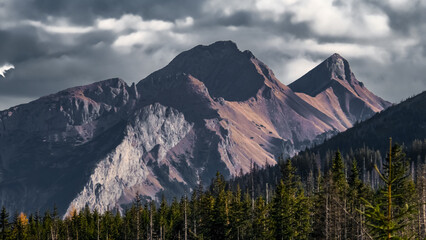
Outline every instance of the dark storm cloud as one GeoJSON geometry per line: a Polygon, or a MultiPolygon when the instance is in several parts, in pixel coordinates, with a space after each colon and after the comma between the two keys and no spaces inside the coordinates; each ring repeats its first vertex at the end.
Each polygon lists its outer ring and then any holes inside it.
{"type": "Polygon", "coordinates": [[[101,17],[109,18],[112,17],[119,18],[122,14],[127,13],[144,16],[147,19],[156,19],[173,20],[177,18],[181,18],[189,15],[198,14],[204,1],[200,0],[195,1],[189,0],[162,0],[158,1],[144,0],[131,0],[127,1],[107,0],[74,0],[70,1],[62,0],[36,0],[32,1],[14,1],[13,6],[23,16],[33,19],[44,20],[47,16],[68,17],[72,22],[80,24],[88,24],[93,22],[96,18],[101,17]]]}
{"type": "Polygon", "coordinates": [[[394,6],[390,5],[385,1],[370,0],[366,1],[384,11],[389,17],[389,23],[392,29],[403,34],[409,34],[413,27],[416,27],[420,25],[425,23],[426,19],[426,14],[425,16],[426,9],[426,5],[421,3],[422,2],[418,0],[406,1],[400,4],[400,6],[394,6]]]}
{"type": "Polygon", "coordinates": [[[213,22],[211,22],[213,25],[218,23],[225,26],[249,26],[253,24],[253,15],[251,12],[245,11],[239,11],[229,16],[221,16],[217,18],[217,23],[213,22]]]}
{"type": "Polygon", "coordinates": [[[0,30],[0,40],[1,38],[0,47],[0,64],[4,63],[8,61],[15,62],[19,62],[27,60],[32,59],[45,55],[48,49],[43,43],[39,42],[37,38],[35,38],[36,34],[35,30],[32,28],[25,27],[23,28],[18,28],[11,31],[0,30]]]}
{"type": "Polygon", "coordinates": [[[356,75],[371,90],[384,98],[395,102],[426,89],[425,71],[426,57],[426,5],[420,1],[391,0],[392,4],[377,0],[347,1],[325,0],[320,2],[315,0],[305,0],[295,1],[249,0],[245,1],[229,0],[173,0],[151,1],[130,0],[126,1],[104,0],[32,0],[3,0],[0,4],[0,67],[6,64],[14,65],[15,69],[7,73],[6,78],[0,78],[0,109],[4,108],[73,86],[86,84],[112,77],[121,77],[129,82],[140,80],[151,72],[167,64],[175,55],[198,44],[209,44],[218,40],[234,40],[241,50],[248,49],[272,68],[280,80],[288,84],[336,51],[348,59],[356,75]]]}

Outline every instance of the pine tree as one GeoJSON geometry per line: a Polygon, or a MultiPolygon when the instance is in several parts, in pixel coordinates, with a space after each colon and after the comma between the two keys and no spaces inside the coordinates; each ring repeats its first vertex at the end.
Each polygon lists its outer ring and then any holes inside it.
{"type": "MultiPolygon", "coordinates": [[[[184,221],[182,211],[182,207],[180,203],[176,198],[174,198],[171,204],[170,209],[170,214],[169,212],[170,218],[170,231],[171,236],[175,236],[180,237],[184,234],[183,229],[184,221]]],[[[183,201],[180,202],[183,203],[183,201]]]]}
{"type": "Polygon", "coordinates": [[[313,205],[312,222],[313,230],[312,228],[311,239],[329,239],[328,234],[328,223],[329,213],[328,200],[330,196],[329,191],[329,185],[328,176],[324,177],[319,174],[317,182],[318,182],[318,186],[312,198],[313,205]]]}
{"type": "Polygon", "coordinates": [[[252,228],[253,228],[253,235],[254,239],[268,239],[272,238],[272,234],[269,225],[268,206],[261,196],[255,201],[254,217],[253,218],[254,220],[252,228]]]}
{"type": "Polygon", "coordinates": [[[59,229],[59,217],[58,210],[55,204],[53,211],[52,218],[51,232],[52,240],[54,240],[58,239],[59,229]]]}
{"type": "Polygon", "coordinates": [[[141,229],[140,222],[141,215],[140,217],[142,206],[142,200],[140,195],[139,192],[136,192],[135,199],[134,197],[135,213],[134,225],[136,228],[136,240],[140,240],[141,238],[141,229]]]}
{"type": "Polygon", "coordinates": [[[282,170],[282,178],[278,186],[277,186],[275,195],[273,199],[271,214],[274,230],[274,237],[277,239],[307,239],[310,232],[310,224],[309,201],[304,195],[300,182],[297,180],[295,174],[296,170],[292,165],[291,161],[287,160],[282,170]]]}
{"type": "Polygon", "coordinates": [[[96,240],[100,240],[101,230],[100,226],[101,218],[101,217],[98,211],[97,210],[96,208],[93,213],[93,217],[95,226],[95,238],[96,240]]]}
{"type": "Polygon", "coordinates": [[[29,220],[25,214],[21,212],[20,214],[16,214],[16,215],[14,218],[14,222],[13,222],[11,238],[14,239],[19,240],[23,240],[27,238],[27,232],[29,220]]]}
{"type": "Polygon", "coordinates": [[[199,238],[204,239],[209,239],[212,234],[214,221],[213,218],[213,211],[215,203],[215,200],[209,191],[200,195],[200,214],[201,215],[200,219],[199,230],[197,230],[197,234],[199,238]]]}
{"type": "Polygon", "coordinates": [[[337,151],[334,158],[333,158],[331,170],[331,177],[330,200],[329,204],[330,208],[330,220],[331,228],[330,235],[332,239],[347,239],[346,219],[347,205],[346,192],[348,188],[345,173],[345,168],[343,160],[340,151],[337,151]]]}
{"type": "Polygon", "coordinates": [[[355,159],[352,161],[352,165],[349,177],[348,178],[348,208],[347,210],[349,215],[348,224],[348,235],[353,239],[357,239],[364,235],[366,230],[363,225],[363,215],[357,210],[364,208],[361,198],[368,199],[368,189],[361,180],[357,162],[355,159]]]}
{"type": "Polygon", "coordinates": [[[243,207],[241,192],[239,185],[238,184],[235,194],[232,199],[230,206],[230,225],[229,238],[238,240],[241,239],[242,231],[243,228],[246,220],[247,220],[247,216],[245,214],[244,216],[243,207]]]}
{"type": "Polygon", "coordinates": [[[163,194],[162,199],[160,204],[159,213],[159,217],[160,239],[166,239],[167,232],[166,231],[167,223],[168,207],[167,202],[163,194]]]}
{"type": "Polygon", "coordinates": [[[426,237],[426,165],[424,164],[420,164],[422,165],[418,166],[416,177],[416,183],[418,198],[418,207],[417,228],[417,237],[420,239],[425,239],[426,237]]]}
{"type": "Polygon", "coordinates": [[[200,224],[201,212],[201,196],[203,193],[203,188],[201,184],[200,184],[198,188],[193,191],[189,205],[190,205],[189,225],[190,225],[189,234],[192,238],[196,239],[198,236],[200,224]]]}
{"type": "Polygon", "coordinates": [[[49,210],[46,210],[43,217],[43,224],[42,239],[51,239],[51,229],[52,219],[49,210]]]}
{"type": "Polygon", "coordinates": [[[402,149],[398,144],[390,148],[390,152],[383,166],[384,171],[381,173],[376,165],[375,168],[385,185],[380,191],[381,195],[377,199],[377,203],[372,203],[364,200],[366,209],[363,213],[366,217],[367,221],[367,225],[371,228],[371,232],[375,239],[399,239],[403,237],[407,238],[410,234],[408,226],[412,225],[412,216],[415,209],[415,202],[411,201],[414,189],[412,187],[409,177],[409,164],[402,149]]]}
{"type": "Polygon", "coordinates": [[[243,222],[242,229],[241,227],[240,234],[242,239],[247,239],[251,237],[251,227],[254,216],[253,217],[252,201],[252,197],[248,190],[247,190],[244,195],[241,203],[242,205],[242,215],[245,216],[243,222]]]}
{"type": "Polygon", "coordinates": [[[3,205],[0,215],[0,220],[1,236],[1,240],[6,240],[8,236],[9,228],[9,215],[5,207],[3,205]]]}
{"type": "Polygon", "coordinates": [[[227,235],[228,226],[227,203],[227,196],[225,191],[224,188],[221,188],[217,195],[214,202],[214,206],[212,214],[212,229],[210,237],[213,239],[224,239],[227,235]]]}

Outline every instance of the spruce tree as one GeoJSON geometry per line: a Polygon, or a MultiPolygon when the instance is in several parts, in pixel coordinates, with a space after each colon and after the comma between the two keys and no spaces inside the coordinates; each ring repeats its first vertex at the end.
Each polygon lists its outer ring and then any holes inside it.
{"type": "Polygon", "coordinates": [[[160,239],[165,239],[167,235],[167,223],[168,207],[167,202],[164,195],[162,195],[162,199],[160,204],[159,213],[159,225],[160,239]]]}
{"type": "Polygon", "coordinates": [[[318,187],[314,194],[312,198],[312,206],[313,204],[312,212],[313,210],[312,217],[312,225],[313,227],[311,235],[311,239],[328,239],[327,234],[328,234],[327,230],[328,226],[328,203],[329,193],[328,176],[324,177],[319,174],[317,182],[318,182],[318,187]]]}
{"type": "Polygon", "coordinates": [[[364,200],[366,209],[363,213],[367,220],[367,224],[370,228],[372,234],[375,239],[396,239],[409,238],[411,234],[409,228],[413,220],[412,216],[416,206],[414,201],[411,200],[415,190],[409,177],[409,163],[401,147],[397,144],[390,148],[390,151],[383,166],[383,172],[380,172],[376,165],[375,168],[385,185],[380,190],[380,194],[376,202],[371,202],[364,200]]]}
{"type": "Polygon", "coordinates": [[[211,236],[209,236],[213,239],[224,239],[227,235],[228,226],[227,203],[226,193],[224,189],[224,188],[219,191],[219,192],[214,202],[214,207],[212,215],[212,226],[211,236]]]}
{"type": "Polygon", "coordinates": [[[6,240],[8,236],[9,228],[9,214],[4,206],[3,205],[0,215],[0,220],[1,236],[1,240],[6,240]]]}
{"type": "Polygon", "coordinates": [[[287,160],[282,169],[282,178],[276,189],[275,195],[273,199],[271,214],[274,230],[274,237],[277,239],[307,239],[310,232],[310,224],[309,201],[304,195],[300,182],[296,178],[295,174],[296,170],[292,165],[291,160],[287,160]]]}
{"type": "Polygon", "coordinates": [[[340,151],[337,151],[334,158],[333,158],[331,170],[331,183],[329,203],[330,209],[330,223],[332,227],[330,233],[331,238],[336,239],[347,239],[347,227],[346,223],[347,217],[347,203],[346,194],[348,186],[345,173],[345,167],[340,151]]]}
{"type": "Polygon", "coordinates": [[[241,239],[242,233],[242,231],[247,220],[247,216],[244,213],[243,205],[240,186],[238,185],[237,184],[237,189],[234,196],[233,195],[232,200],[230,206],[230,215],[229,213],[230,225],[229,238],[238,240],[241,239]]]}
{"type": "Polygon", "coordinates": [[[256,199],[254,213],[254,218],[253,216],[254,221],[252,226],[253,230],[253,235],[254,239],[269,239],[273,236],[272,235],[269,224],[270,224],[268,216],[268,206],[261,196],[260,197],[256,199]]]}
{"type": "Polygon", "coordinates": [[[370,198],[373,194],[371,190],[361,181],[360,176],[358,165],[355,159],[352,162],[350,173],[348,179],[348,208],[347,210],[350,218],[348,220],[348,234],[354,239],[359,236],[361,237],[366,234],[366,229],[365,229],[363,216],[358,209],[364,209],[364,202],[360,199],[366,199],[370,198]]]}

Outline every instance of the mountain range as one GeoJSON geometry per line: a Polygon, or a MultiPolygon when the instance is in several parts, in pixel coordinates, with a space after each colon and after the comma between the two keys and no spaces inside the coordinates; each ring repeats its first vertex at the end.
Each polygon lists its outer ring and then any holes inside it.
{"type": "Polygon", "coordinates": [[[248,171],[253,163],[260,166],[276,164],[276,156],[283,154],[289,156],[347,129],[389,107],[390,103],[371,93],[355,76],[346,60],[338,54],[334,54],[299,79],[287,86],[278,80],[271,69],[249,51],[240,51],[232,41],[220,41],[207,46],[200,45],[178,55],[165,67],[151,74],[136,84],[128,85],[123,80],[116,78],[65,90],[0,112],[0,204],[13,211],[32,211],[49,208],[55,204],[61,213],[87,206],[102,212],[121,207],[131,202],[137,193],[148,199],[157,199],[163,194],[169,198],[187,193],[200,184],[208,185],[218,170],[227,177],[248,171]]]}

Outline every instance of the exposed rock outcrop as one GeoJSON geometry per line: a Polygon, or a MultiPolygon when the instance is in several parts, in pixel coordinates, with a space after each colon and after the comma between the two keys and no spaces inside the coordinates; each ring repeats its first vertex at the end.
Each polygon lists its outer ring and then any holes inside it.
{"type": "Polygon", "coordinates": [[[153,170],[153,166],[159,166],[166,165],[169,169],[169,174],[170,181],[183,181],[180,173],[175,170],[172,165],[163,161],[167,153],[182,140],[191,129],[192,125],[185,120],[183,114],[169,107],[165,107],[159,104],[154,104],[143,108],[135,112],[126,127],[124,138],[116,148],[97,164],[88,182],[83,189],[71,203],[71,208],[82,209],[86,204],[92,209],[96,209],[101,212],[111,209],[120,208],[119,203],[129,203],[137,193],[155,199],[157,193],[163,188],[153,170]]]}

